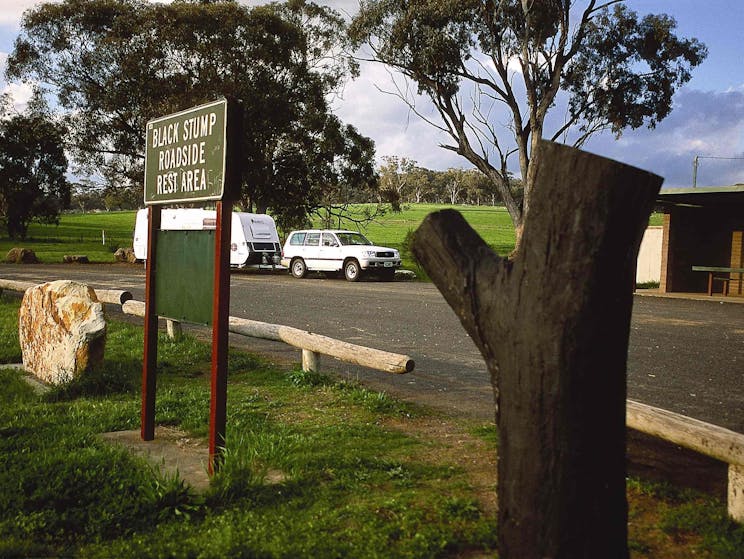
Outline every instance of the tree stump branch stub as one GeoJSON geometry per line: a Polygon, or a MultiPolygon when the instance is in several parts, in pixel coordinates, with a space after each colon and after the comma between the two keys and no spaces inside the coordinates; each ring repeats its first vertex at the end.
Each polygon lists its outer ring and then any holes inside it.
{"type": "Polygon", "coordinates": [[[559,144],[542,142],[530,208],[525,217],[523,235],[517,254],[505,259],[492,252],[458,213],[450,210],[428,216],[414,236],[413,251],[484,356],[495,392],[499,433],[499,551],[502,558],[583,557],[627,557],[627,506],[625,500],[625,381],[634,271],[638,248],[663,179],[647,172],[559,144]]]}

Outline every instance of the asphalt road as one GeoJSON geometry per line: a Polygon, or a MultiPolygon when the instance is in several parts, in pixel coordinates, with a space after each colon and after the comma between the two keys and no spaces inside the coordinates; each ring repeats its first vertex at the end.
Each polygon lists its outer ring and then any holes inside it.
{"type": "MultiPolygon", "coordinates": [[[[326,357],[321,360],[322,369],[355,379],[399,397],[435,406],[450,412],[485,419],[493,419],[493,397],[488,373],[477,349],[435,287],[431,284],[368,281],[355,284],[320,276],[297,280],[284,274],[234,272],[231,277],[231,315],[304,329],[361,345],[409,355],[416,361],[415,371],[407,375],[392,375],[345,364],[326,357]]],[[[711,300],[682,300],[636,295],[634,304],[628,363],[628,397],[744,433],[744,304],[711,300]]],[[[21,266],[2,264],[0,270],[1,278],[43,282],[55,279],[78,279],[96,287],[130,290],[141,301],[144,294],[144,270],[142,266],[117,265],[43,265],[21,266]]],[[[299,350],[279,343],[233,336],[231,342],[283,362],[299,362],[299,350]]],[[[600,362],[596,374],[603,374],[600,362]]]]}

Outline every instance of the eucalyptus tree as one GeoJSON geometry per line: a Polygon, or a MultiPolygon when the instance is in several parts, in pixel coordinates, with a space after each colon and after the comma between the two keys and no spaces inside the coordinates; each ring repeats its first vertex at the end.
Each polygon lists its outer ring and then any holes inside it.
{"type": "Polygon", "coordinates": [[[416,167],[416,161],[405,157],[391,156],[382,156],[383,162],[380,166],[380,178],[381,190],[387,192],[397,200],[404,200],[410,188],[409,180],[413,171],[416,167]]]}
{"type": "Polygon", "coordinates": [[[374,187],[373,144],[331,114],[327,98],[358,70],[354,61],[343,55],[346,39],[343,19],[333,10],[300,0],[251,8],[230,0],[177,0],[167,4],[136,0],[67,0],[57,3],[41,3],[24,14],[21,33],[8,60],[7,77],[41,82],[54,93],[70,127],[69,151],[82,170],[94,170],[126,187],[142,185],[146,120],[223,96],[232,96],[243,101],[244,115],[242,206],[249,210],[272,210],[280,221],[301,221],[319,202],[324,187],[340,179],[374,187]]]}
{"type": "Polygon", "coordinates": [[[58,223],[59,213],[70,204],[70,185],[66,178],[67,160],[64,151],[65,130],[49,113],[41,95],[37,91],[25,111],[21,113],[15,111],[7,96],[0,97],[0,217],[11,239],[25,239],[29,224],[34,220],[45,223],[58,223]]]}
{"type": "Polygon", "coordinates": [[[665,14],[640,17],[620,0],[417,0],[364,0],[349,29],[356,47],[366,46],[367,57],[393,68],[418,87],[398,87],[398,95],[423,118],[444,133],[446,140],[442,147],[465,158],[491,180],[504,203],[517,230],[519,243],[524,216],[529,209],[536,167],[539,160],[538,142],[542,137],[580,146],[594,133],[607,129],[619,136],[624,129],[655,125],[671,112],[673,92],[691,78],[690,70],[701,63],[707,53],[705,46],[694,39],[679,38],[675,35],[676,21],[665,14]],[[516,157],[524,188],[522,201],[508,171],[512,159],[516,157]],[[428,98],[436,110],[433,117],[416,105],[416,93],[428,98]],[[563,116],[549,121],[548,114],[554,108],[563,116]]]}

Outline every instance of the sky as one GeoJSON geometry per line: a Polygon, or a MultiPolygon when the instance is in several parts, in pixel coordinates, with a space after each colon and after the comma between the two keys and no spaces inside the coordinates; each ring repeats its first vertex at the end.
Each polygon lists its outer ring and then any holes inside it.
{"type": "MultiPolygon", "coordinates": [[[[583,146],[585,150],[654,172],[665,178],[664,187],[688,187],[692,185],[693,161],[698,158],[697,186],[725,186],[744,183],[744,1],[734,0],[628,0],[625,5],[642,15],[648,13],[666,13],[677,19],[677,36],[698,39],[708,47],[708,58],[693,71],[693,79],[675,93],[673,112],[653,129],[626,130],[618,140],[610,133],[595,135],[583,146]]],[[[394,88],[391,76],[386,67],[373,63],[364,63],[360,78],[347,84],[341,96],[332,100],[333,110],[343,121],[354,125],[362,133],[375,141],[378,158],[391,155],[413,159],[420,166],[439,170],[451,167],[469,168],[468,162],[456,155],[439,147],[446,139],[409,110],[403,102],[388,93],[394,88]]],[[[30,90],[23,84],[6,82],[2,76],[7,57],[19,32],[21,16],[25,10],[41,2],[37,0],[0,0],[0,92],[10,91],[20,107],[27,100],[30,90]]],[[[316,0],[317,4],[328,5],[347,15],[354,15],[359,0],[316,0]]],[[[433,117],[434,113],[423,103],[420,111],[433,117]]],[[[239,0],[252,5],[263,3],[256,0],[239,0]]]]}

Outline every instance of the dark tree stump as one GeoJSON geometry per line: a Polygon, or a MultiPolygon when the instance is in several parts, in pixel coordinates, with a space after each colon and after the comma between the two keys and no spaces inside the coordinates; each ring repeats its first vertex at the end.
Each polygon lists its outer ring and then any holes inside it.
{"type": "Polygon", "coordinates": [[[448,210],[429,215],[415,234],[413,252],[448,301],[485,358],[494,389],[500,438],[498,470],[499,518],[499,551],[501,559],[628,557],[625,449],[626,362],[636,260],[640,242],[662,179],[649,173],[559,144],[540,142],[541,155],[530,210],[526,216],[520,251],[510,259],[497,256],[455,211],[448,210]]]}

